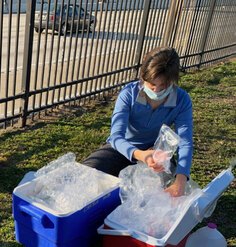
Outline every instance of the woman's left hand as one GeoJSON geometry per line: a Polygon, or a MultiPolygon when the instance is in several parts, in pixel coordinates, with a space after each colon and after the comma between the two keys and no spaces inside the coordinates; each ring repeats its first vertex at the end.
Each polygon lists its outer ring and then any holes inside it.
{"type": "Polygon", "coordinates": [[[167,188],[165,190],[165,192],[171,193],[169,194],[174,197],[178,197],[184,195],[186,182],[187,181],[187,177],[185,175],[181,174],[177,174],[176,177],[175,182],[167,188]]]}

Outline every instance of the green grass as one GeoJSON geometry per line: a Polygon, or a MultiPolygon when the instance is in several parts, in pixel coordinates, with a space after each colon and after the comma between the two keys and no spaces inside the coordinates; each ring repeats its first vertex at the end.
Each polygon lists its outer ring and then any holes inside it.
{"type": "MultiPolygon", "coordinates": [[[[43,166],[48,162],[69,151],[74,152],[79,162],[100,145],[104,143],[109,133],[110,122],[114,101],[110,101],[106,104],[97,102],[81,111],[81,108],[71,114],[49,121],[41,121],[24,129],[14,129],[2,132],[0,138],[0,247],[17,247],[22,246],[14,240],[14,225],[11,208],[12,200],[11,198],[13,190],[28,171],[36,170],[43,166]]],[[[188,91],[191,96],[193,101],[194,121],[194,153],[192,169],[192,178],[202,187],[212,180],[220,171],[228,167],[231,159],[235,157],[236,143],[236,62],[229,62],[195,72],[183,74],[181,77],[180,85],[188,91]]],[[[236,206],[236,184],[234,181],[218,201],[217,206],[211,217],[199,224],[198,227],[206,224],[206,222],[212,221],[218,224],[218,228],[226,238],[229,246],[236,246],[236,216],[235,212],[236,206]]]]}

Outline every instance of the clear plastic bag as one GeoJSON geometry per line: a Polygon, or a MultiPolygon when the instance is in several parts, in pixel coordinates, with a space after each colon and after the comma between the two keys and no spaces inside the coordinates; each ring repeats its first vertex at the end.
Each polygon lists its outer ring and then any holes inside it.
{"type": "MultiPolygon", "coordinates": [[[[161,173],[158,173],[151,169],[144,163],[136,163],[138,164],[128,166],[120,171],[119,178],[121,179],[120,186],[120,196],[122,204],[113,211],[109,216],[110,220],[127,229],[132,229],[132,231],[138,231],[153,237],[158,238],[164,237],[182,214],[191,204],[196,198],[200,197],[203,193],[197,184],[192,180],[190,178],[186,185],[186,191],[184,195],[180,197],[173,197],[163,189],[161,178],[161,173]]],[[[195,210],[196,214],[199,214],[198,210],[198,205],[195,205],[195,210]]]]}
{"type": "Polygon", "coordinates": [[[41,168],[35,173],[35,177],[39,177],[43,175],[45,175],[49,173],[57,168],[59,168],[69,163],[75,163],[76,159],[75,153],[69,152],[64,155],[61,156],[55,160],[51,161],[50,163],[45,166],[41,168]]]}
{"type": "Polygon", "coordinates": [[[161,128],[158,136],[155,142],[153,147],[155,151],[153,155],[153,158],[157,164],[163,166],[165,172],[167,173],[171,173],[170,168],[170,160],[174,154],[178,147],[179,141],[180,143],[180,138],[171,128],[164,124],[163,124],[161,128]]]}
{"type": "Polygon", "coordinates": [[[121,179],[120,184],[120,198],[122,202],[122,203],[128,199],[134,201],[138,200],[142,200],[143,197],[146,196],[152,191],[156,189],[161,186],[160,174],[151,169],[145,164],[139,161],[136,165],[132,165],[128,166],[122,170],[121,170],[119,174],[119,178],[121,179]]]}
{"type": "Polygon", "coordinates": [[[35,179],[34,192],[27,196],[33,201],[45,206],[59,213],[66,214],[79,210],[86,206],[90,202],[105,192],[113,186],[116,186],[118,182],[113,180],[113,177],[95,169],[76,162],[76,158],[75,153],[69,152],[46,165],[33,174],[35,179]]]}

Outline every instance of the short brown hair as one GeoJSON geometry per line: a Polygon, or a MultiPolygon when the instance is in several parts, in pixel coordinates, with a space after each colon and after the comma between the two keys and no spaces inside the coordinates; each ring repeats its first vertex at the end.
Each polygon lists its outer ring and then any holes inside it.
{"type": "Polygon", "coordinates": [[[151,83],[152,81],[161,76],[165,78],[167,85],[171,82],[177,83],[179,78],[179,65],[180,67],[179,57],[175,49],[170,47],[159,47],[154,49],[149,52],[144,56],[140,72],[141,80],[146,81],[151,83]]]}

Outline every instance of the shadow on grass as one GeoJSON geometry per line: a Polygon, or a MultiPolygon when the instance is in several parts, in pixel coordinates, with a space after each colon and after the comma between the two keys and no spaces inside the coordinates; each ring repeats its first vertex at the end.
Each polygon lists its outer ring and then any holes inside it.
{"type": "MultiPolygon", "coordinates": [[[[26,160],[35,154],[39,154],[39,152],[42,152],[47,150],[52,147],[54,147],[62,140],[66,140],[69,136],[69,134],[67,134],[64,132],[59,132],[59,131],[56,133],[54,133],[50,135],[51,136],[43,140],[47,142],[40,145],[34,145],[34,147],[31,146],[29,151],[28,148],[26,144],[24,146],[23,142],[22,145],[18,147],[17,152],[13,155],[9,156],[8,159],[2,163],[11,164],[14,162],[20,163],[22,161],[26,160]],[[19,152],[19,151],[23,151],[24,152],[19,152]]],[[[14,139],[14,136],[20,133],[16,133],[8,135],[8,137],[5,136],[6,140],[8,138],[14,139]]],[[[30,137],[28,137],[28,138],[30,142],[30,137]]],[[[1,167],[1,163],[0,165],[1,167]]]]}
{"type": "Polygon", "coordinates": [[[25,174],[29,171],[35,170],[34,163],[40,164],[40,159],[36,159],[42,153],[46,153],[45,157],[42,157],[42,163],[44,159],[45,160],[50,160],[54,158],[54,156],[50,157],[50,153],[51,152],[47,153],[48,150],[52,150],[58,146],[63,144],[63,140],[67,140],[69,138],[69,134],[64,131],[55,131],[54,133],[50,133],[50,136],[47,132],[44,137],[42,131],[38,137],[36,133],[32,133],[33,130],[42,128],[46,126],[46,124],[40,123],[32,127],[23,130],[19,130],[12,132],[6,133],[1,135],[1,139],[0,143],[3,143],[9,139],[9,142],[16,142],[14,145],[9,144],[9,151],[2,152],[2,155],[0,155],[0,192],[4,193],[5,192],[12,193],[13,190],[20,181],[25,174]],[[29,135],[22,137],[22,143],[16,143],[21,141],[21,139],[17,140],[16,137],[24,133],[25,132],[29,132],[29,135]],[[36,157],[32,159],[33,164],[27,164],[28,160],[32,158],[34,156],[36,157]]]}
{"type": "MultiPolygon", "coordinates": [[[[86,130],[89,130],[91,135],[91,133],[110,128],[110,116],[106,118],[106,112],[103,112],[103,109],[99,110],[95,115],[96,109],[92,109],[87,113],[91,113],[92,115],[89,114],[82,119],[80,119],[74,116],[66,116],[55,121],[51,121],[44,123],[41,122],[31,126],[29,126],[24,129],[3,133],[1,136],[0,144],[4,145],[8,142],[9,147],[5,148],[0,156],[0,192],[4,192],[11,193],[26,173],[33,170],[42,163],[53,160],[58,157],[57,154],[60,155],[62,150],[66,151],[66,147],[63,146],[73,137],[70,130],[76,133],[78,127],[78,136],[79,134],[80,126],[86,136],[86,130]],[[27,163],[29,159],[32,165],[27,163]],[[10,141],[13,145],[9,144],[10,141]],[[22,134],[26,133],[26,135],[22,134]]],[[[81,117],[81,110],[79,115],[81,117]]]]}
{"type": "Polygon", "coordinates": [[[7,193],[11,194],[16,186],[18,185],[24,176],[24,175],[30,171],[35,171],[35,167],[19,168],[11,167],[9,168],[0,168],[0,193],[7,193]]]}
{"type": "Polygon", "coordinates": [[[183,84],[185,85],[181,85],[181,88],[185,90],[189,93],[191,93],[192,90],[196,88],[196,86],[189,84],[190,85],[183,84]]]}
{"type": "Polygon", "coordinates": [[[8,139],[21,134],[27,131],[40,129],[41,128],[46,127],[44,126],[48,123],[44,123],[40,122],[33,125],[29,126],[28,126],[24,128],[19,129],[5,132],[6,133],[2,132],[2,134],[0,131],[0,137],[1,141],[4,141],[8,139]]]}
{"type": "MultiPolygon", "coordinates": [[[[212,222],[216,223],[218,230],[223,234],[226,239],[235,238],[236,234],[236,216],[235,212],[236,204],[236,197],[235,195],[231,195],[223,194],[219,199],[217,203],[216,208],[212,215],[208,218],[203,220],[205,221],[203,222],[212,222]]],[[[228,188],[231,190],[236,189],[231,187],[228,188]]],[[[231,185],[234,186],[235,188],[235,185],[231,185]]]]}
{"type": "Polygon", "coordinates": [[[210,85],[218,85],[223,77],[218,76],[214,76],[213,78],[208,79],[207,84],[210,85]]]}
{"type": "Polygon", "coordinates": [[[8,242],[4,242],[0,241],[0,246],[3,247],[23,247],[23,245],[16,243],[8,242]]]}
{"type": "MultiPolygon", "coordinates": [[[[73,122],[69,121],[67,122],[66,120],[58,121],[56,124],[59,126],[66,126],[77,127],[82,126],[87,128],[91,130],[98,130],[104,127],[110,127],[111,117],[107,117],[101,116],[101,118],[100,119],[98,114],[97,116],[98,118],[95,119],[95,121],[86,121],[82,123],[80,122],[73,122]]],[[[55,123],[48,123],[49,125],[55,123]]]]}

